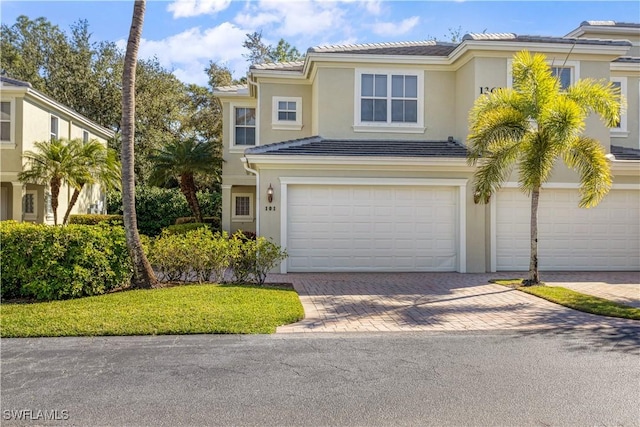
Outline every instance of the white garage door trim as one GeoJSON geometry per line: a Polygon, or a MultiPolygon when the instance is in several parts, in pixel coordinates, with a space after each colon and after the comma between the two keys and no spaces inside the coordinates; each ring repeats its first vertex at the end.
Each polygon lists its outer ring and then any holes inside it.
{"type": "MultiPolygon", "coordinates": [[[[491,259],[490,264],[491,272],[496,272],[497,270],[497,197],[492,197],[490,204],[490,214],[491,234],[490,232],[491,259]]],[[[545,183],[542,188],[553,189],[579,189],[579,183],[545,183]]],[[[611,191],[620,190],[640,190],[640,184],[613,184],[611,191]]],[[[502,188],[512,189],[515,188],[519,188],[519,184],[516,182],[507,182],[502,185],[502,188]]]]}
{"type": "MultiPolygon", "coordinates": [[[[287,226],[288,222],[288,185],[339,185],[352,186],[356,185],[377,186],[446,186],[458,188],[458,243],[457,247],[458,257],[458,272],[466,273],[466,186],[469,179],[424,179],[386,178],[345,178],[323,177],[280,177],[281,189],[280,188],[281,197],[280,215],[281,237],[280,242],[282,247],[286,249],[288,238],[287,226]]],[[[281,263],[281,273],[287,273],[287,259],[281,263]]]]}

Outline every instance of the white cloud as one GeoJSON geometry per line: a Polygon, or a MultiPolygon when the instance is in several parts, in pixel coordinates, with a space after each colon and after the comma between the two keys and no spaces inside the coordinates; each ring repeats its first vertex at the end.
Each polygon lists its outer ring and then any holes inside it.
{"type": "MultiPolygon", "coordinates": [[[[159,40],[141,40],[139,58],[150,58],[155,56],[163,67],[172,70],[176,77],[185,82],[206,85],[207,77],[204,71],[210,60],[216,62],[227,65],[236,77],[242,77],[249,67],[242,55],[244,51],[242,45],[246,32],[228,21],[218,26],[202,30],[198,27],[191,28],[181,33],[159,40]]],[[[118,46],[126,47],[126,41],[122,40],[117,42],[118,46]]]]}
{"type": "Polygon", "coordinates": [[[246,28],[250,28],[259,29],[264,26],[270,24],[280,21],[280,17],[274,13],[252,13],[249,12],[245,13],[239,13],[234,19],[235,22],[241,26],[246,28]]]}
{"type": "Polygon", "coordinates": [[[167,10],[173,13],[174,18],[192,17],[207,14],[214,14],[228,8],[231,3],[231,0],[176,0],[167,6],[167,10]]]}
{"type": "Polygon", "coordinates": [[[407,33],[413,29],[419,22],[419,16],[413,16],[413,17],[405,19],[400,22],[378,22],[372,25],[372,31],[378,35],[387,36],[391,36],[402,35],[407,33]]]}
{"type": "Polygon", "coordinates": [[[364,2],[365,9],[371,14],[376,16],[381,14],[382,10],[381,5],[381,0],[369,0],[364,2]]]}

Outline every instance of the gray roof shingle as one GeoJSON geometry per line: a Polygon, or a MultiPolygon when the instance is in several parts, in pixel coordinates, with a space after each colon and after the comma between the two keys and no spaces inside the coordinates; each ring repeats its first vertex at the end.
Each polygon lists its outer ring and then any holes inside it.
{"type": "Polygon", "coordinates": [[[480,41],[503,41],[512,42],[535,43],[571,44],[582,45],[591,45],[624,46],[631,46],[630,42],[626,40],[610,40],[596,39],[580,38],[558,37],[544,36],[518,35],[511,33],[485,34],[479,34],[471,33],[463,36],[463,41],[469,40],[480,41]]]}
{"type": "Polygon", "coordinates": [[[415,140],[360,140],[338,139],[325,139],[319,136],[310,137],[249,148],[245,150],[245,155],[278,155],[311,156],[398,157],[449,157],[462,158],[466,157],[467,152],[466,148],[456,142],[415,140]]]}
{"type": "Polygon", "coordinates": [[[640,57],[636,57],[624,56],[616,59],[612,62],[619,63],[640,63],[640,57]]]}
{"type": "Polygon", "coordinates": [[[312,47],[307,51],[313,53],[338,53],[361,54],[388,55],[403,55],[426,56],[447,56],[457,47],[457,43],[440,42],[432,40],[428,41],[399,42],[385,43],[356,44],[346,45],[333,45],[312,47]]]}
{"type": "Polygon", "coordinates": [[[635,28],[640,28],[640,23],[616,22],[618,21],[584,21],[579,25],[584,26],[603,26],[614,27],[635,28]]]}
{"type": "Polygon", "coordinates": [[[616,160],[640,160],[640,149],[637,149],[612,145],[611,146],[611,154],[615,155],[616,160]]]}
{"type": "Polygon", "coordinates": [[[0,81],[1,83],[5,83],[13,86],[24,87],[32,88],[32,87],[31,83],[19,80],[5,76],[0,76],[0,81]]]}

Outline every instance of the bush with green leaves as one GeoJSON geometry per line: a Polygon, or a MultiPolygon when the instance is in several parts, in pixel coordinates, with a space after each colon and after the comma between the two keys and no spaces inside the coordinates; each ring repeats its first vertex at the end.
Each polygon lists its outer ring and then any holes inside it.
{"type": "Polygon", "coordinates": [[[185,234],[191,231],[196,230],[201,228],[210,229],[209,224],[201,223],[183,223],[179,224],[171,225],[163,229],[163,233],[165,232],[169,234],[185,234]]]}
{"type": "Polygon", "coordinates": [[[55,300],[102,294],[116,288],[128,286],[132,275],[132,268],[127,248],[124,229],[118,226],[100,225],[95,226],[81,225],[71,225],[64,227],[55,227],[42,224],[20,223],[13,221],[2,221],[0,225],[0,239],[2,243],[0,254],[2,260],[1,289],[2,298],[10,298],[21,297],[42,300],[55,300]]]}
{"type": "Polygon", "coordinates": [[[122,215],[91,214],[77,214],[75,215],[70,215],[69,224],[73,224],[94,225],[101,224],[118,225],[123,226],[123,219],[122,215]]]}
{"type": "Polygon", "coordinates": [[[232,257],[231,266],[233,270],[234,281],[240,283],[252,282],[262,286],[266,279],[268,272],[276,266],[281,261],[287,258],[287,252],[278,245],[263,237],[258,237],[255,239],[248,239],[243,235],[235,234],[231,240],[231,251],[232,257]]]}
{"type": "MultiPolygon", "coordinates": [[[[177,218],[193,215],[184,196],[179,189],[171,189],[143,186],[136,186],[136,212],[139,232],[149,236],[158,236],[163,229],[175,223],[177,218]]],[[[220,194],[199,191],[197,195],[203,216],[219,218],[220,214],[221,198],[220,194]]],[[[120,192],[109,192],[107,196],[107,208],[110,213],[122,214],[122,197],[120,192]]]]}

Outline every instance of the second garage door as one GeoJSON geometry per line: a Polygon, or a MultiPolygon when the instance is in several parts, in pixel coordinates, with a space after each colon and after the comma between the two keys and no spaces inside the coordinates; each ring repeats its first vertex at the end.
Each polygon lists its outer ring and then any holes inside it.
{"type": "Polygon", "coordinates": [[[457,189],[453,187],[409,186],[290,185],[288,189],[287,216],[287,231],[288,271],[294,272],[325,271],[455,271],[457,267],[457,189]]]}

